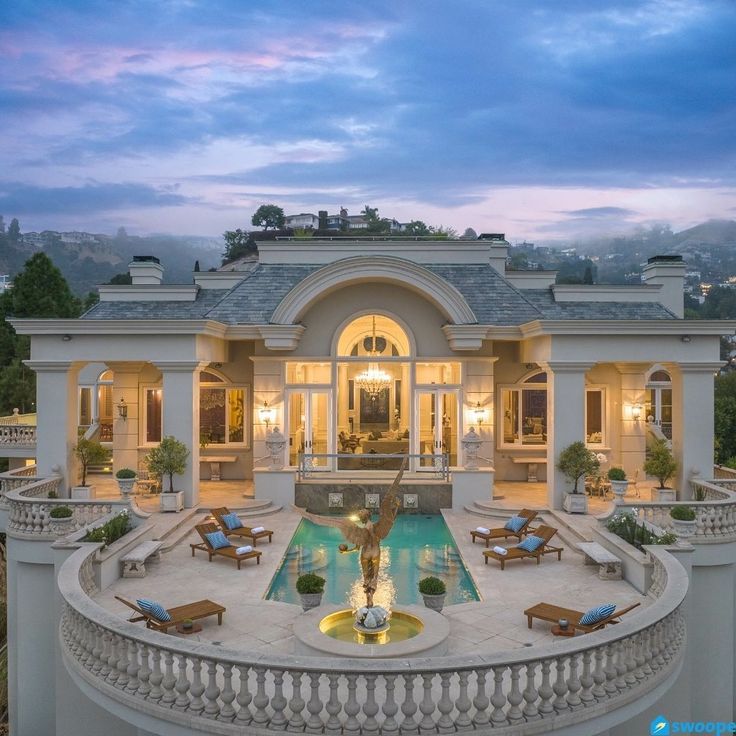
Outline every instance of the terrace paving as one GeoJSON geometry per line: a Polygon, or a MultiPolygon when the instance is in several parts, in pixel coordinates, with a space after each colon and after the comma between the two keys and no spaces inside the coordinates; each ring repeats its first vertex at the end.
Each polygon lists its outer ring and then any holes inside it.
{"type": "MultiPolygon", "coordinates": [[[[266,652],[292,654],[295,646],[290,626],[302,610],[299,606],[264,599],[268,586],[280,563],[300,517],[291,511],[282,512],[248,519],[248,524],[265,526],[275,532],[273,542],[258,545],[263,552],[260,565],[248,561],[239,572],[232,561],[221,558],[209,563],[205,553],[199,552],[192,558],[189,543],[199,539],[194,530],[162,557],[161,562],[147,565],[148,573],[144,579],[120,579],[96,596],[97,603],[121,617],[127,617],[127,611],[113,596],[119,595],[130,600],[143,597],[155,599],[169,607],[208,597],[228,608],[221,627],[213,620],[203,621],[203,631],[188,637],[247,653],[266,652]]],[[[522,610],[541,601],[584,610],[603,603],[613,602],[620,608],[639,601],[645,607],[650,601],[625,581],[603,581],[599,579],[597,566],[584,566],[582,556],[563,540],[565,551],[559,563],[554,555],[547,556],[538,567],[532,559],[510,563],[503,572],[497,563],[484,564],[482,544],[471,544],[469,530],[480,524],[479,517],[468,513],[445,511],[444,515],[465,563],[475,582],[482,601],[445,607],[443,612],[450,621],[449,651],[453,654],[468,652],[492,653],[529,646],[542,641],[546,644],[562,641],[550,635],[550,623],[538,622],[529,630],[522,610]]]]}

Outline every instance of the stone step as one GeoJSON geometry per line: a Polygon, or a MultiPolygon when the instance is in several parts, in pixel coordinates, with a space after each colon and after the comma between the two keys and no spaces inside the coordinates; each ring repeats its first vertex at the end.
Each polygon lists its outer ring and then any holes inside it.
{"type": "Polygon", "coordinates": [[[547,510],[544,514],[547,523],[561,531],[573,540],[575,545],[579,542],[585,542],[592,541],[592,535],[588,532],[590,531],[575,525],[570,519],[570,515],[563,511],[553,510],[547,510]]]}
{"type": "MultiPolygon", "coordinates": [[[[207,516],[197,509],[185,509],[177,513],[175,521],[172,525],[157,534],[156,530],[154,530],[154,539],[164,542],[161,552],[168,552],[190,534],[196,524],[202,523],[207,516]]],[[[175,514],[166,514],[167,519],[175,514]]],[[[163,525],[163,520],[158,524],[163,525]]]]}

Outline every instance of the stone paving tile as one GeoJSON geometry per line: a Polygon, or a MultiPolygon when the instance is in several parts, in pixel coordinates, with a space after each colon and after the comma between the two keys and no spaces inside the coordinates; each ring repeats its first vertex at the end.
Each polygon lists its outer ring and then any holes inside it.
{"type": "MultiPolygon", "coordinates": [[[[191,557],[189,543],[199,539],[194,531],[162,557],[162,562],[148,566],[148,576],[142,579],[120,579],[96,597],[100,604],[122,617],[128,612],[113,596],[118,594],[131,600],[142,597],[154,598],[168,607],[207,597],[227,607],[222,627],[213,620],[203,621],[203,631],[190,637],[200,641],[218,642],[225,648],[248,652],[266,651],[287,654],[295,647],[290,624],[302,613],[299,606],[264,599],[268,586],[280,563],[299,520],[299,516],[286,509],[280,513],[251,520],[274,530],[274,542],[258,548],[263,552],[260,565],[245,564],[239,572],[233,562],[222,558],[209,563],[204,552],[191,557]]],[[[579,553],[566,549],[561,562],[550,556],[538,566],[532,562],[513,562],[502,572],[500,566],[483,564],[482,546],[471,544],[468,530],[477,526],[478,517],[464,512],[445,512],[445,518],[482,598],[480,602],[447,606],[443,611],[450,623],[449,651],[490,653],[523,648],[527,644],[559,642],[550,632],[550,623],[536,622],[530,630],[522,610],[541,601],[583,610],[604,602],[614,602],[620,607],[639,600],[645,607],[650,601],[624,581],[600,581],[596,566],[585,566],[579,553]]]]}

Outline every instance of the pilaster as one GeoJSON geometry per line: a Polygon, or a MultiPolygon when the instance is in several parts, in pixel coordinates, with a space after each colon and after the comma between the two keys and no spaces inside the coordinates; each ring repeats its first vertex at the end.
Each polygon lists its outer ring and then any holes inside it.
{"type": "Polygon", "coordinates": [[[139,374],[145,364],[144,362],[107,362],[108,366],[113,372],[113,470],[116,471],[122,468],[130,468],[137,471],[138,461],[139,422],[141,414],[139,403],[139,374]],[[120,417],[118,409],[121,399],[125,402],[127,414],[125,418],[120,417]]]}
{"type": "Polygon", "coordinates": [[[632,478],[637,469],[643,479],[643,466],[646,454],[646,420],[644,407],[646,398],[645,389],[647,364],[629,363],[617,363],[616,368],[621,377],[620,403],[611,402],[611,409],[614,413],[614,426],[619,427],[620,449],[620,461],[628,477],[632,478]],[[640,417],[636,418],[634,409],[635,405],[640,407],[640,417]]]}

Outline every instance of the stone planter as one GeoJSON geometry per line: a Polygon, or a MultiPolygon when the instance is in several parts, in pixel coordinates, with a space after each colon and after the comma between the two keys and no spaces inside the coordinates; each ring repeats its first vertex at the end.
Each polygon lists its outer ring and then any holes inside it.
{"type": "Polygon", "coordinates": [[[50,521],[51,529],[55,537],[59,538],[64,537],[71,533],[75,529],[74,516],[63,518],[51,518],[50,521]]]}
{"type": "Polygon", "coordinates": [[[74,486],[71,488],[70,495],[71,499],[82,500],[89,500],[94,498],[94,488],[90,485],[83,485],[78,486],[74,486]]]}
{"type": "Polygon", "coordinates": [[[614,480],[610,480],[611,488],[614,495],[614,503],[622,503],[628,487],[629,482],[628,480],[618,481],[614,480]]]}
{"type": "Polygon", "coordinates": [[[662,502],[673,502],[677,501],[675,489],[667,488],[652,488],[652,500],[662,502]]]}
{"type": "Polygon", "coordinates": [[[579,513],[586,514],[588,511],[588,498],[586,494],[575,494],[569,493],[564,496],[563,509],[569,513],[579,513]]]}
{"type": "Polygon", "coordinates": [[[425,607],[426,607],[437,612],[441,612],[443,608],[445,600],[446,592],[441,594],[434,595],[422,594],[425,607]]]}
{"type": "Polygon", "coordinates": [[[679,520],[672,518],[671,521],[675,534],[680,538],[686,539],[693,536],[696,532],[697,520],[688,521],[684,520],[679,520]]]}
{"type": "Polygon", "coordinates": [[[121,496],[126,497],[133,493],[134,485],[137,479],[135,478],[115,478],[118,485],[121,496]]]}
{"type": "Polygon", "coordinates": [[[183,491],[176,492],[164,492],[160,494],[160,510],[163,512],[180,512],[183,508],[183,491]]]}
{"type": "Polygon", "coordinates": [[[321,605],[323,593],[311,593],[307,594],[300,594],[300,598],[303,611],[307,611],[317,607],[321,605]]]}

